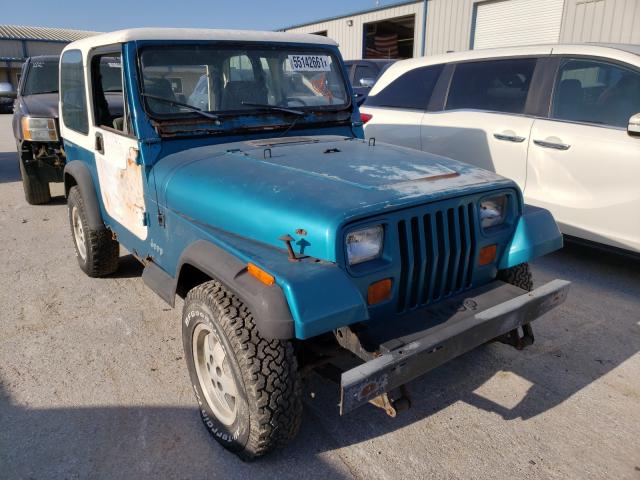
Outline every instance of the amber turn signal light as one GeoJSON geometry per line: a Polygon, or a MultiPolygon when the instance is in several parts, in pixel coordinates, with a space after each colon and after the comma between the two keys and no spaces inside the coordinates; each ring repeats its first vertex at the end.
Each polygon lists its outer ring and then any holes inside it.
{"type": "Polygon", "coordinates": [[[480,266],[488,265],[493,262],[496,258],[497,247],[496,243],[488,246],[481,248],[479,252],[479,258],[478,262],[480,266]]]}
{"type": "Polygon", "coordinates": [[[372,283],[368,288],[368,293],[367,300],[369,305],[374,305],[383,302],[391,297],[392,284],[392,280],[389,278],[372,283]]]}
{"type": "Polygon", "coordinates": [[[275,283],[275,277],[260,268],[252,263],[248,263],[247,266],[248,273],[261,282],[266,285],[270,286],[275,283]]]}

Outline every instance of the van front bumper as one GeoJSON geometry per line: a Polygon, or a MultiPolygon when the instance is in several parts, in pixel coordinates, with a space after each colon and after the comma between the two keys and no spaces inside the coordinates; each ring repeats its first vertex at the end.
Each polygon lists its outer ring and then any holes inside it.
{"type": "Polygon", "coordinates": [[[571,282],[560,280],[554,280],[530,292],[500,281],[495,281],[484,287],[414,313],[413,318],[403,319],[403,323],[423,325],[427,328],[402,332],[401,336],[389,336],[389,332],[394,329],[401,331],[403,327],[394,321],[362,333],[367,337],[367,343],[376,343],[379,347],[373,359],[342,373],[340,414],[345,414],[385,393],[397,388],[456,357],[473,349],[478,346],[526,325],[564,302],[571,282]],[[437,324],[429,323],[428,318],[436,320],[437,324]]]}

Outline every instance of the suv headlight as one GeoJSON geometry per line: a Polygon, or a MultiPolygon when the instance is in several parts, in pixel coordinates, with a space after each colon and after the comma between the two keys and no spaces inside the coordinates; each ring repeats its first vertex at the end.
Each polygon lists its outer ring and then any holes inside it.
{"type": "Polygon", "coordinates": [[[381,224],[376,226],[351,232],[346,236],[346,244],[348,261],[350,265],[353,265],[378,258],[381,254],[383,245],[384,230],[381,224]]]}
{"type": "Polygon", "coordinates": [[[46,118],[23,117],[21,123],[24,140],[45,142],[56,141],[58,140],[54,118],[46,118]]]}
{"type": "Polygon", "coordinates": [[[485,229],[503,224],[505,220],[507,208],[507,195],[499,195],[501,196],[492,197],[485,199],[480,202],[480,215],[481,227],[485,229]]]}

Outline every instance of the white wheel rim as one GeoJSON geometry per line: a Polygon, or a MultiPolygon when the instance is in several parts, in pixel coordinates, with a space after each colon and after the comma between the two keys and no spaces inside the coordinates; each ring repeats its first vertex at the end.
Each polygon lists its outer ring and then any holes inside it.
{"type": "Polygon", "coordinates": [[[86,249],[84,228],[83,227],[79,212],[76,206],[73,205],[71,215],[72,223],[72,227],[74,235],[74,239],[77,249],[77,251],[82,260],[85,260],[87,251],[86,249]]]}
{"type": "Polygon", "coordinates": [[[201,391],[203,392],[205,399],[219,421],[228,426],[234,423],[237,415],[238,389],[232,372],[227,353],[218,336],[205,324],[200,323],[194,330],[192,342],[193,359],[201,391]]]}

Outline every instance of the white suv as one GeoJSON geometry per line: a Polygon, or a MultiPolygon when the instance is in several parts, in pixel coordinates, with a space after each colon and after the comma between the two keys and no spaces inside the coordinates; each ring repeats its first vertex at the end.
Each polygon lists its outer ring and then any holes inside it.
{"type": "Polygon", "coordinates": [[[462,52],[402,61],[391,66],[377,82],[361,110],[367,136],[381,141],[440,154],[483,167],[515,180],[524,192],[526,203],[550,209],[565,235],[640,253],[640,45],[554,45],[462,52]]]}

